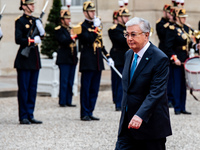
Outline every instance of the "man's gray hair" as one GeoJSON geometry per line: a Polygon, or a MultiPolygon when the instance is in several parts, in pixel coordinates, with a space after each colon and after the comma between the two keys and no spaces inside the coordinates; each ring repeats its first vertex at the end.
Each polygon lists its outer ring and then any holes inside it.
{"type": "Polygon", "coordinates": [[[126,27],[135,25],[139,25],[139,26],[143,33],[144,31],[144,33],[149,32],[150,33],[151,28],[149,22],[146,20],[142,18],[136,17],[135,17],[131,19],[125,24],[126,27]]]}

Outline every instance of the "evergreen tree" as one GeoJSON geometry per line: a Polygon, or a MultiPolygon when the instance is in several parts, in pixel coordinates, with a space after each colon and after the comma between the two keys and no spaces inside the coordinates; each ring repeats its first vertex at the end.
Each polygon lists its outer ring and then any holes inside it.
{"type": "Polygon", "coordinates": [[[53,5],[48,16],[47,23],[45,27],[46,35],[43,40],[42,42],[41,49],[41,53],[48,56],[48,58],[52,58],[52,56],[53,52],[57,51],[57,50],[59,46],[57,40],[55,38],[54,32],[54,28],[59,25],[60,25],[60,15],[61,5],[62,7],[61,2],[61,0],[53,0],[53,5]]]}

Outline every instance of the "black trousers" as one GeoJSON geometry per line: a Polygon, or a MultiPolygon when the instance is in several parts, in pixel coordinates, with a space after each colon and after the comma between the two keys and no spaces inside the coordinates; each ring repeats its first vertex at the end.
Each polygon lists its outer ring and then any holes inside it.
{"type": "Polygon", "coordinates": [[[119,140],[117,141],[115,150],[166,150],[165,144],[166,140],[166,138],[159,139],[153,140],[140,140],[132,139],[125,137],[121,137],[117,139],[119,140]]]}
{"type": "Polygon", "coordinates": [[[165,144],[166,142],[166,138],[156,139],[141,140],[135,139],[132,136],[130,132],[130,130],[128,130],[128,126],[127,115],[125,115],[124,122],[126,122],[123,126],[122,132],[118,137],[118,139],[116,143],[116,147],[115,150],[166,150],[165,144]]]}

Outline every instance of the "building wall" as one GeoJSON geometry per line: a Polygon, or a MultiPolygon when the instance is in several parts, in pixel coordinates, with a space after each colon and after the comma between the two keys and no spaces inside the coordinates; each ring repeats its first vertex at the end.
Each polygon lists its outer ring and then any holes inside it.
{"type": "MultiPolygon", "coordinates": [[[[15,44],[14,35],[14,23],[16,18],[24,12],[18,10],[20,2],[20,0],[0,0],[0,8],[2,8],[4,4],[6,4],[6,8],[1,21],[1,26],[4,36],[0,43],[0,75],[9,75],[16,74],[16,72],[13,68],[13,63],[19,46],[15,44]]],[[[155,24],[158,19],[162,16],[162,9],[165,3],[171,4],[171,0],[164,0],[160,1],[156,0],[142,0],[144,1],[136,0],[129,0],[129,5],[127,6],[131,14],[130,18],[135,16],[144,18],[148,20],[154,30],[154,32],[150,39],[156,46],[158,43],[158,39],[155,30],[155,24]]],[[[109,51],[111,47],[111,43],[109,39],[107,31],[112,25],[112,15],[113,11],[119,9],[118,0],[96,0],[98,5],[98,15],[102,18],[103,26],[103,41],[106,48],[109,51]]],[[[185,0],[185,8],[189,16],[186,21],[189,24],[195,29],[198,29],[198,22],[200,19],[200,10],[199,8],[200,4],[200,0],[185,0]]],[[[72,7],[70,8],[72,16],[72,26],[84,20],[84,17],[82,11],[82,6],[72,7]]],[[[42,9],[45,3],[45,0],[36,0],[34,16],[39,16],[42,9]]],[[[45,25],[48,14],[51,7],[53,0],[49,0],[49,4],[45,15],[43,19],[43,22],[45,25]]]]}

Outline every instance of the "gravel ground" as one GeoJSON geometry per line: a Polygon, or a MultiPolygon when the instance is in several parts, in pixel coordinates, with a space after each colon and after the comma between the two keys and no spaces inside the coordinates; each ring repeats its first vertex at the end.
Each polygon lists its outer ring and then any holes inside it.
{"type": "MultiPolygon", "coordinates": [[[[35,118],[43,121],[43,125],[19,125],[18,120],[17,99],[16,97],[0,98],[0,150],[112,150],[114,149],[117,136],[118,127],[120,116],[120,112],[116,112],[111,99],[111,91],[100,91],[96,107],[94,112],[94,116],[100,117],[101,121],[96,121],[86,122],[80,121],[80,111],[79,96],[74,97],[73,102],[78,107],[72,108],[67,107],[63,108],[59,107],[57,98],[45,97],[38,96],[35,111],[35,118]]],[[[173,135],[167,138],[167,150],[200,150],[200,109],[200,102],[195,101],[188,93],[187,102],[187,110],[192,112],[192,115],[174,115],[174,111],[170,107],[170,112],[173,135]]],[[[196,96],[200,99],[200,93],[195,91],[196,96]]]]}

